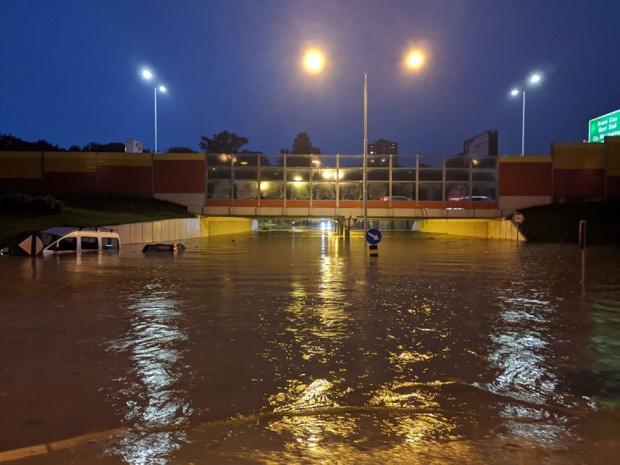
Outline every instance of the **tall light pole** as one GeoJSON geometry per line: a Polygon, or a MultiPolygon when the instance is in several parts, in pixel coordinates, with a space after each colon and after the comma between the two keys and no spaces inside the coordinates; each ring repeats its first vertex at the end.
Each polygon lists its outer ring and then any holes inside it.
{"type": "MultiPolygon", "coordinates": [[[[368,144],[368,74],[367,70],[361,70],[364,78],[363,95],[363,161],[362,165],[363,173],[363,184],[362,188],[363,206],[363,226],[364,232],[368,230],[368,221],[367,168],[368,144]]],[[[303,59],[305,68],[312,73],[319,73],[323,68],[325,64],[325,59],[322,53],[317,49],[307,51],[303,59]]],[[[425,56],[421,51],[413,50],[408,53],[405,59],[405,67],[416,70],[422,67],[425,60],[425,56]]],[[[359,71],[359,69],[345,62],[340,62],[346,65],[359,71]]],[[[375,67],[380,67],[386,63],[375,67]]]]}
{"type": "MultiPolygon", "coordinates": [[[[521,150],[521,155],[524,156],[525,136],[525,119],[526,97],[526,93],[525,88],[521,90],[519,88],[515,88],[511,90],[511,94],[513,97],[519,95],[519,93],[522,93],[522,127],[521,150]]],[[[542,77],[539,73],[534,73],[529,77],[528,82],[531,86],[540,82],[542,77]]]]}
{"type": "MultiPolygon", "coordinates": [[[[165,86],[161,85],[155,85],[154,88],[154,153],[158,153],[158,133],[157,110],[157,95],[158,91],[163,93],[167,90],[165,86]]],[[[154,77],[153,73],[145,68],[142,73],[143,78],[149,81],[153,79],[154,77]]]]}

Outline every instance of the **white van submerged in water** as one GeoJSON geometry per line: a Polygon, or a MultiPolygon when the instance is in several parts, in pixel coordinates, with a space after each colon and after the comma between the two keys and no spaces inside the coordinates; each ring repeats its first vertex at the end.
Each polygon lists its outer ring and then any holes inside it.
{"type": "Polygon", "coordinates": [[[91,252],[96,252],[106,250],[116,250],[120,249],[120,241],[118,233],[110,229],[104,228],[55,227],[46,230],[41,233],[41,238],[43,245],[42,253],[45,255],[62,253],[91,252]]]}
{"type": "Polygon", "coordinates": [[[107,228],[64,227],[54,227],[41,232],[37,231],[26,231],[16,236],[7,247],[0,249],[0,255],[4,254],[28,256],[59,254],[69,253],[96,252],[108,250],[119,250],[121,245],[118,233],[111,229],[107,228]]]}

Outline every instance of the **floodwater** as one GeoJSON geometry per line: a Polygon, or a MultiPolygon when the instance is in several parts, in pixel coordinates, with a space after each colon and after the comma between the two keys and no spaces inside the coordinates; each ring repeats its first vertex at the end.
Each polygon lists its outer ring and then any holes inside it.
{"type": "Polygon", "coordinates": [[[620,268],[618,248],[590,247],[584,257],[576,246],[523,244],[489,240],[387,233],[379,247],[379,257],[368,257],[363,237],[344,238],[284,232],[271,232],[183,241],[188,249],[181,255],[144,256],[138,246],[124,247],[120,253],[44,258],[0,257],[0,461],[20,465],[73,463],[132,464],[376,464],[481,463],[548,464],[617,463],[620,455],[620,268]]]}

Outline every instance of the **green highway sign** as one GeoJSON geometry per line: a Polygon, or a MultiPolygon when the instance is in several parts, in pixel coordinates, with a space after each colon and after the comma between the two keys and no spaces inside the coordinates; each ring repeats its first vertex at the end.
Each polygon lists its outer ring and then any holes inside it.
{"type": "Polygon", "coordinates": [[[620,109],[593,119],[589,121],[589,142],[602,142],[606,136],[620,136],[620,126],[618,125],[620,117],[620,109]]]}

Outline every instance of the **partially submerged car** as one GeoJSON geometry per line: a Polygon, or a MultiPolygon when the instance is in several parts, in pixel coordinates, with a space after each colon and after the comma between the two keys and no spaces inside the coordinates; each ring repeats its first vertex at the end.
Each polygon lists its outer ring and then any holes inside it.
{"type": "Polygon", "coordinates": [[[171,254],[181,253],[185,250],[185,246],[181,243],[165,242],[167,243],[155,243],[147,244],[143,247],[142,252],[146,254],[159,253],[173,253],[171,254]]]}

